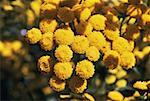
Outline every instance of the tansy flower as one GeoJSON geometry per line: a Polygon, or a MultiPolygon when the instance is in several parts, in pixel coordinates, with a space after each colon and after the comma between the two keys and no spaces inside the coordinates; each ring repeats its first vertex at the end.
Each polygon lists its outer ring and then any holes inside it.
{"type": "Polygon", "coordinates": [[[14,52],[18,52],[22,47],[22,45],[21,41],[15,40],[17,41],[12,42],[12,49],[14,52]]]}
{"type": "Polygon", "coordinates": [[[90,18],[91,12],[89,8],[85,8],[81,11],[80,16],[80,21],[84,21],[88,20],[89,16],[90,18]]]}
{"type": "Polygon", "coordinates": [[[132,95],[135,97],[139,97],[140,95],[141,94],[137,91],[134,91],[136,92],[132,95]]]}
{"type": "Polygon", "coordinates": [[[44,18],[46,19],[42,19],[39,24],[40,29],[43,33],[50,32],[54,32],[58,24],[56,20],[48,19],[44,18]]]}
{"type": "Polygon", "coordinates": [[[106,52],[103,58],[103,61],[106,66],[107,67],[111,69],[113,69],[117,67],[119,65],[120,61],[120,57],[119,53],[113,50],[110,50],[106,52]]]}
{"type": "Polygon", "coordinates": [[[111,42],[107,41],[106,42],[105,46],[102,47],[101,52],[104,53],[110,50],[111,50],[111,42]]]}
{"type": "Polygon", "coordinates": [[[82,93],[87,87],[87,81],[84,79],[82,79],[77,76],[74,76],[70,79],[69,84],[69,88],[70,88],[72,92],[77,93],[82,93]]]}
{"type": "Polygon", "coordinates": [[[25,37],[26,37],[27,41],[31,44],[34,44],[38,42],[42,37],[41,31],[40,30],[36,28],[33,28],[29,30],[28,31],[25,37]]]}
{"type": "Polygon", "coordinates": [[[134,50],[134,46],[136,45],[134,45],[135,43],[135,42],[131,40],[128,40],[129,46],[129,51],[133,52],[132,51],[134,50]]]}
{"type": "Polygon", "coordinates": [[[124,98],[122,94],[120,92],[116,91],[110,91],[108,94],[108,98],[112,99],[110,100],[119,101],[123,101],[123,97],[124,98]]]}
{"type": "Polygon", "coordinates": [[[85,93],[81,96],[84,98],[84,101],[95,101],[94,97],[90,94],[89,93],[85,93]]]}
{"type": "Polygon", "coordinates": [[[74,20],[75,16],[74,17],[74,12],[72,11],[71,10],[69,7],[62,7],[58,9],[57,15],[60,20],[64,22],[70,22],[74,20]]]}
{"type": "Polygon", "coordinates": [[[140,31],[138,27],[139,26],[133,25],[128,25],[126,29],[126,33],[124,35],[125,38],[129,40],[136,40],[140,35],[140,31]]]}
{"type": "Polygon", "coordinates": [[[71,45],[71,44],[74,40],[74,34],[72,30],[66,29],[57,29],[54,34],[55,41],[59,44],[62,45],[71,45]]]}
{"type": "Polygon", "coordinates": [[[59,61],[64,62],[69,62],[73,56],[73,53],[69,46],[65,45],[60,45],[56,48],[55,52],[55,56],[59,61]]]}
{"type": "Polygon", "coordinates": [[[116,82],[116,86],[119,88],[126,87],[127,83],[128,82],[124,79],[121,79],[116,82]]]}
{"type": "Polygon", "coordinates": [[[59,5],[61,1],[62,0],[44,0],[44,2],[47,2],[53,4],[57,6],[59,6],[59,5]]]}
{"type": "Polygon", "coordinates": [[[125,97],[123,101],[135,101],[135,97],[133,96],[128,96],[130,97],[125,97]]]}
{"type": "Polygon", "coordinates": [[[33,11],[31,9],[27,9],[26,12],[27,19],[27,23],[28,25],[32,25],[33,24],[35,20],[35,16],[33,11]]]}
{"type": "Polygon", "coordinates": [[[87,38],[86,37],[77,35],[78,36],[75,36],[74,40],[71,46],[72,49],[75,53],[84,54],[86,50],[89,46],[89,42],[87,38]]]}
{"type": "Polygon", "coordinates": [[[119,33],[119,29],[117,27],[115,30],[107,29],[107,27],[104,31],[104,35],[110,40],[114,40],[118,38],[120,36],[119,33]]]}
{"type": "Polygon", "coordinates": [[[0,43],[0,53],[4,50],[5,46],[4,48],[4,44],[1,40],[0,43]]]}
{"type": "Polygon", "coordinates": [[[148,14],[142,14],[141,18],[143,22],[142,22],[144,25],[148,22],[150,22],[150,15],[148,14]]]}
{"type": "Polygon", "coordinates": [[[45,50],[45,51],[49,51],[52,50],[54,42],[53,41],[53,33],[52,32],[49,32],[42,34],[42,39],[41,37],[40,44],[41,48],[45,50]]]}
{"type": "Polygon", "coordinates": [[[121,54],[125,52],[125,51],[129,51],[130,49],[130,48],[129,44],[127,40],[121,37],[118,38],[114,40],[113,41],[112,45],[112,49],[120,53],[121,54]]]}
{"type": "Polygon", "coordinates": [[[110,75],[105,78],[106,84],[113,84],[116,80],[116,76],[114,75],[110,75]]]}
{"type": "Polygon", "coordinates": [[[32,9],[36,15],[37,16],[39,16],[40,12],[40,9],[41,1],[37,0],[33,1],[30,3],[32,9]]]}
{"type": "Polygon", "coordinates": [[[38,69],[42,72],[46,72],[47,73],[52,71],[52,62],[51,57],[46,55],[47,56],[43,56],[39,58],[38,63],[38,69]]]}
{"type": "Polygon", "coordinates": [[[127,9],[127,15],[129,15],[131,17],[136,17],[141,15],[142,14],[142,10],[140,8],[133,5],[129,5],[127,9]]]}
{"type": "Polygon", "coordinates": [[[69,62],[61,62],[63,63],[60,62],[58,63],[56,63],[54,67],[54,70],[55,74],[59,79],[63,80],[67,79],[71,77],[73,71],[72,64],[69,62]]]}
{"type": "Polygon", "coordinates": [[[105,48],[106,42],[105,38],[101,32],[93,31],[95,32],[90,33],[87,37],[89,41],[91,46],[95,46],[98,50],[102,50],[103,48],[104,46],[105,48]]]}
{"type": "Polygon", "coordinates": [[[94,5],[102,2],[99,0],[84,0],[83,3],[83,7],[89,7],[96,6],[94,5]]]}
{"type": "Polygon", "coordinates": [[[1,53],[2,56],[8,58],[12,56],[13,54],[13,52],[10,48],[6,47],[1,53]]]}
{"type": "Polygon", "coordinates": [[[128,69],[133,67],[134,65],[135,67],[136,60],[134,54],[130,52],[126,51],[122,53],[120,57],[121,57],[121,60],[120,65],[128,69]]]}
{"type": "Polygon", "coordinates": [[[58,7],[52,3],[48,2],[44,2],[41,6],[40,8],[41,12],[41,16],[48,18],[54,18],[56,16],[57,12],[56,8],[58,7]]]}
{"type": "Polygon", "coordinates": [[[147,47],[144,47],[142,51],[144,55],[146,55],[150,53],[150,46],[145,46],[147,47]]]}
{"type": "Polygon", "coordinates": [[[87,60],[83,60],[79,62],[78,62],[76,66],[76,71],[75,69],[77,76],[78,74],[81,78],[85,79],[88,79],[94,75],[94,70],[95,72],[94,65],[92,64],[93,63],[87,60]]]}
{"type": "Polygon", "coordinates": [[[106,17],[102,16],[104,15],[97,14],[92,16],[91,16],[88,21],[90,22],[88,23],[92,23],[91,24],[95,30],[104,30],[106,25],[105,24],[106,19],[107,21],[106,17]]]}
{"type": "Polygon", "coordinates": [[[121,69],[122,70],[119,70],[116,74],[117,79],[123,78],[124,77],[128,74],[127,73],[125,70],[121,69]]]}
{"type": "Polygon", "coordinates": [[[87,22],[81,21],[80,23],[75,26],[76,30],[78,34],[88,36],[88,34],[90,34],[92,32],[93,28],[91,24],[87,22]]]}
{"type": "Polygon", "coordinates": [[[138,81],[134,83],[133,86],[135,88],[142,90],[147,90],[148,89],[147,84],[147,82],[145,81],[138,81]]]}
{"type": "Polygon", "coordinates": [[[65,81],[63,81],[59,79],[55,76],[54,75],[51,79],[50,77],[49,83],[51,88],[56,91],[59,92],[64,90],[65,89],[65,85],[66,85],[65,81]]]}
{"type": "Polygon", "coordinates": [[[86,57],[91,61],[97,61],[99,59],[100,55],[99,51],[96,47],[92,46],[90,47],[86,50],[86,57]]]}

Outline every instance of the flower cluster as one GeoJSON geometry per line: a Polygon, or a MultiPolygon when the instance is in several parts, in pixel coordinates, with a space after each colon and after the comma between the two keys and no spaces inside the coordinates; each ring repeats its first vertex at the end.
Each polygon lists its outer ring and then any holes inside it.
{"type": "MultiPolygon", "coordinates": [[[[95,63],[102,61],[102,64],[113,74],[106,78],[106,82],[109,84],[113,84],[118,79],[119,79],[116,83],[117,88],[124,87],[127,85],[127,81],[125,79],[121,79],[128,73],[123,69],[130,69],[135,66],[136,62],[135,54],[133,53],[135,42],[139,37],[141,33],[141,30],[147,30],[147,28],[143,28],[143,26],[147,26],[150,22],[148,18],[150,17],[148,8],[144,8],[146,9],[145,13],[139,6],[143,3],[141,2],[132,2],[132,0],[129,0],[129,2],[124,2],[114,7],[110,7],[100,0],[82,0],[84,1],[76,0],[72,0],[68,1],[62,0],[44,0],[40,8],[41,12],[41,19],[39,24],[39,28],[33,28],[29,30],[25,36],[27,41],[31,44],[39,44],[41,48],[45,51],[50,51],[54,56],[45,55],[40,57],[38,61],[38,67],[40,71],[53,74],[49,81],[49,83],[53,90],[58,91],[63,91],[66,87],[67,84],[71,91],[75,93],[83,93],[86,88],[88,83],[87,80],[94,76],[95,70],[95,63]],[[144,21],[142,23],[138,22],[138,18],[144,21]],[[125,17],[120,17],[119,15],[124,13],[125,17]],[[104,55],[102,59],[100,57],[104,55]],[[137,24],[133,24],[137,22],[137,24]]],[[[123,96],[118,92],[114,91],[115,92],[109,92],[108,97],[114,100],[123,100],[123,96]]]]}
{"type": "Polygon", "coordinates": [[[0,41],[0,56],[7,58],[12,58],[15,54],[19,54],[23,53],[22,44],[22,42],[18,40],[13,40],[15,41],[10,42],[12,41],[0,41]]]}

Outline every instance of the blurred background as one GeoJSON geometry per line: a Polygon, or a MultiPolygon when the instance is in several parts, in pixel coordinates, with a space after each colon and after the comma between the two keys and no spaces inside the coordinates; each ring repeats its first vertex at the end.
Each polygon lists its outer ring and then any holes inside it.
{"type": "MultiPolygon", "coordinates": [[[[58,100],[59,93],[53,92],[49,85],[48,86],[49,75],[43,75],[38,71],[37,66],[37,60],[41,55],[48,54],[46,53],[40,49],[38,45],[30,45],[25,42],[24,37],[24,36],[29,28],[30,29],[33,27],[38,27],[39,21],[40,6],[42,2],[41,0],[0,0],[0,85],[1,100],[7,101],[12,100],[17,100],[34,101],[40,100],[53,101],[58,100]]],[[[145,57],[141,59],[138,56],[137,61],[138,61],[136,66],[133,70],[125,71],[126,73],[124,76],[125,80],[126,80],[131,83],[137,80],[149,80],[150,78],[150,62],[149,55],[146,55],[145,57]]],[[[105,92],[110,91],[108,90],[114,89],[115,86],[113,85],[108,86],[105,82],[101,82],[108,72],[104,69],[106,68],[101,68],[101,70],[97,70],[98,73],[92,78],[89,84],[88,89],[87,91],[91,93],[96,99],[100,99],[105,101],[105,92]]],[[[130,83],[128,86],[120,90],[125,93],[125,95],[130,92],[135,90],[130,87],[130,83]]],[[[146,42],[142,42],[144,43],[139,44],[140,49],[142,49],[146,46],[150,44],[146,42]]]]}

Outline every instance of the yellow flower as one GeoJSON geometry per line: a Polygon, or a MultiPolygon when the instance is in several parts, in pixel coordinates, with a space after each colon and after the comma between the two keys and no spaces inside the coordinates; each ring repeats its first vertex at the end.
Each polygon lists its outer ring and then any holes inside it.
{"type": "Polygon", "coordinates": [[[83,6],[85,7],[89,7],[96,6],[94,5],[102,2],[99,0],[84,0],[83,2],[83,6]]]}
{"type": "Polygon", "coordinates": [[[54,70],[55,74],[59,79],[63,80],[67,79],[71,77],[73,71],[72,64],[69,62],[61,62],[63,63],[60,62],[58,63],[56,63],[54,67],[54,70]]]}
{"type": "Polygon", "coordinates": [[[57,6],[59,6],[59,5],[61,1],[62,0],[44,0],[44,2],[47,2],[53,4],[57,6]]]}
{"type": "Polygon", "coordinates": [[[52,32],[49,32],[42,34],[42,39],[41,37],[40,44],[41,48],[45,50],[45,51],[49,51],[52,50],[54,42],[53,41],[53,33],[52,32]]]}
{"type": "Polygon", "coordinates": [[[102,53],[106,53],[107,51],[111,50],[111,43],[108,41],[107,40],[105,46],[102,47],[101,51],[102,53]]]}
{"type": "Polygon", "coordinates": [[[123,97],[124,98],[122,94],[120,92],[116,91],[111,91],[108,93],[108,97],[112,100],[117,101],[123,101],[123,97]]]}
{"type": "Polygon", "coordinates": [[[73,51],[76,53],[83,54],[84,54],[86,50],[89,46],[89,42],[87,38],[86,37],[77,35],[78,36],[75,36],[74,40],[71,46],[73,51]]]}
{"type": "Polygon", "coordinates": [[[22,47],[22,45],[21,41],[17,40],[15,41],[13,41],[12,44],[12,49],[14,52],[18,52],[22,47]]]}
{"type": "Polygon", "coordinates": [[[57,15],[60,20],[64,22],[70,22],[74,20],[75,16],[74,17],[74,12],[68,7],[62,7],[58,9],[57,15]]]}
{"type": "Polygon", "coordinates": [[[82,96],[84,99],[84,101],[95,101],[95,99],[92,95],[88,93],[84,93],[82,96]]]}
{"type": "Polygon", "coordinates": [[[142,10],[140,8],[133,5],[129,5],[127,9],[127,15],[129,15],[131,17],[136,17],[141,15],[142,14],[142,10]]]}
{"type": "Polygon", "coordinates": [[[76,66],[76,74],[80,76],[80,77],[84,79],[88,79],[94,75],[94,70],[95,72],[94,65],[92,64],[93,63],[87,60],[83,60],[79,62],[78,62],[76,66]]]}
{"type": "Polygon", "coordinates": [[[135,101],[135,98],[132,96],[128,96],[130,97],[125,97],[123,101],[135,101]]]}
{"type": "Polygon", "coordinates": [[[35,20],[35,16],[33,11],[31,9],[27,9],[26,12],[27,19],[27,23],[28,25],[32,25],[33,24],[35,20]]]}
{"type": "Polygon", "coordinates": [[[44,2],[41,6],[40,8],[41,12],[41,16],[43,17],[50,18],[54,18],[55,17],[57,13],[57,8],[56,10],[57,6],[52,3],[46,2],[44,2]]]}
{"type": "Polygon", "coordinates": [[[50,56],[46,55],[47,56],[43,56],[39,58],[38,63],[38,67],[41,72],[46,72],[47,73],[52,71],[52,61],[50,56]]]}
{"type": "Polygon", "coordinates": [[[59,44],[62,45],[71,45],[74,40],[74,34],[72,30],[66,29],[57,29],[54,34],[55,41],[59,44]]]}
{"type": "Polygon", "coordinates": [[[13,54],[12,50],[8,47],[6,47],[3,51],[2,49],[1,55],[4,57],[8,58],[12,56],[13,54]]]}
{"type": "Polygon", "coordinates": [[[85,21],[90,17],[91,13],[90,9],[89,8],[85,8],[81,11],[80,16],[80,21],[85,21]]]}
{"type": "Polygon", "coordinates": [[[49,83],[51,88],[56,91],[59,92],[64,90],[65,89],[65,85],[66,85],[65,81],[63,81],[59,79],[55,76],[54,75],[51,79],[50,77],[49,83]]]}
{"type": "Polygon", "coordinates": [[[135,47],[134,43],[135,45],[134,41],[130,40],[128,41],[129,45],[129,51],[133,52],[132,51],[134,50],[134,45],[135,47]]]}
{"type": "Polygon", "coordinates": [[[124,70],[122,69],[118,71],[116,75],[117,78],[119,79],[125,77],[127,74],[128,73],[124,70]]]}
{"type": "Polygon", "coordinates": [[[93,31],[95,32],[90,33],[87,37],[89,41],[91,46],[95,46],[98,50],[102,50],[103,48],[104,46],[105,48],[106,43],[106,39],[105,38],[101,32],[93,31]]]}
{"type": "Polygon", "coordinates": [[[140,97],[140,93],[138,91],[134,91],[136,92],[132,95],[135,97],[140,97]]]}
{"type": "Polygon", "coordinates": [[[126,87],[127,83],[128,82],[124,79],[121,79],[116,82],[116,86],[119,88],[126,87]]]}
{"type": "Polygon", "coordinates": [[[29,30],[28,31],[26,35],[26,37],[27,41],[31,44],[34,44],[38,42],[42,37],[41,31],[40,30],[36,28],[33,28],[29,30]]]}
{"type": "Polygon", "coordinates": [[[70,88],[72,92],[77,93],[82,93],[87,87],[87,80],[79,78],[78,76],[73,76],[69,82],[69,88],[70,88]]]}
{"type": "Polygon", "coordinates": [[[64,62],[69,62],[73,56],[73,53],[69,46],[65,45],[60,45],[56,48],[55,52],[55,56],[59,61],[64,62]]]}
{"type": "Polygon", "coordinates": [[[75,5],[79,4],[80,2],[80,0],[59,0],[61,1],[60,4],[61,7],[66,7],[64,6],[71,8],[75,5]]]}
{"type": "Polygon", "coordinates": [[[121,60],[120,65],[128,69],[133,67],[134,65],[135,67],[136,60],[134,54],[130,52],[126,51],[122,53],[120,57],[121,57],[121,60]]]}
{"type": "Polygon", "coordinates": [[[40,9],[41,1],[35,0],[36,1],[32,1],[30,4],[32,9],[36,15],[37,16],[39,16],[40,12],[40,9]]]}
{"type": "Polygon", "coordinates": [[[91,24],[87,22],[81,21],[80,23],[75,26],[76,30],[78,34],[88,36],[88,34],[90,34],[92,32],[93,28],[91,24]]]}
{"type": "Polygon", "coordinates": [[[135,39],[139,38],[140,34],[140,30],[139,30],[138,26],[134,25],[128,25],[126,29],[126,33],[124,35],[125,38],[129,40],[137,40],[135,39]]]}
{"type": "Polygon", "coordinates": [[[142,51],[144,55],[146,55],[150,53],[150,46],[145,46],[147,47],[144,47],[142,51]]]}
{"type": "Polygon", "coordinates": [[[138,81],[134,83],[133,86],[135,88],[143,90],[147,90],[148,89],[147,84],[147,82],[145,81],[138,81]]]}
{"type": "Polygon", "coordinates": [[[115,83],[116,79],[116,76],[114,75],[110,75],[105,78],[106,84],[111,84],[115,83]]]}
{"type": "Polygon", "coordinates": [[[100,54],[97,48],[93,46],[89,47],[86,51],[86,57],[91,61],[98,61],[98,60],[100,56],[100,54]]]}
{"type": "Polygon", "coordinates": [[[107,29],[107,27],[104,31],[104,35],[110,40],[114,40],[118,38],[120,36],[119,33],[119,29],[117,27],[115,30],[107,29]]]}
{"type": "Polygon", "coordinates": [[[120,37],[114,40],[113,41],[112,45],[112,49],[120,53],[121,54],[125,52],[125,51],[129,51],[130,50],[130,46],[128,42],[125,38],[120,37]]]}
{"type": "Polygon", "coordinates": [[[44,18],[46,19],[43,19],[41,20],[39,25],[40,29],[43,33],[50,32],[54,32],[58,24],[56,20],[48,19],[44,18]]]}
{"type": "Polygon", "coordinates": [[[21,0],[14,0],[16,1],[12,1],[11,3],[13,6],[17,6],[23,8],[24,8],[25,5],[24,4],[21,0]]]}
{"type": "Polygon", "coordinates": [[[141,17],[144,25],[148,22],[150,22],[150,15],[148,14],[142,14],[142,16],[141,17]]]}
{"type": "Polygon", "coordinates": [[[108,67],[109,69],[113,69],[117,67],[120,63],[120,57],[119,53],[113,50],[110,50],[106,52],[103,58],[103,61],[107,68],[108,67]]]}
{"type": "Polygon", "coordinates": [[[106,25],[105,24],[106,19],[107,21],[106,17],[102,16],[104,15],[97,14],[92,16],[89,18],[89,23],[91,23],[91,24],[95,30],[104,30],[106,25]]]}
{"type": "Polygon", "coordinates": [[[0,54],[3,50],[4,52],[5,46],[4,48],[4,44],[1,40],[0,42],[0,54]]]}

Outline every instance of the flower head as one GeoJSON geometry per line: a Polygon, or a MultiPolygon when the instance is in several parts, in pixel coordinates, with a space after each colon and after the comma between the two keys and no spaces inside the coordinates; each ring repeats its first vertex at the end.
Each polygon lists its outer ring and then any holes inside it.
{"type": "Polygon", "coordinates": [[[52,32],[49,32],[42,34],[42,38],[40,40],[40,44],[41,48],[45,50],[45,51],[49,51],[52,50],[54,42],[53,41],[53,33],[52,32]]]}
{"type": "Polygon", "coordinates": [[[66,85],[65,81],[63,81],[59,79],[55,76],[54,75],[51,79],[50,77],[49,83],[51,88],[55,91],[59,92],[65,89],[65,85],[66,85]]]}
{"type": "Polygon", "coordinates": [[[52,71],[52,61],[50,57],[51,56],[46,56],[48,55],[44,56],[43,56],[39,58],[38,63],[38,67],[40,71],[45,72],[47,73],[52,71]]]}
{"type": "Polygon", "coordinates": [[[69,84],[69,88],[70,88],[72,92],[77,93],[82,93],[87,87],[87,80],[81,78],[77,76],[74,76],[70,79],[69,84]]]}
{"type": "Polygon", "coordinates": [[[76,36],[75,36],[74,40],[71,46],[72,49],[75,53],[84,54],[86,50],[89,46],[89,42],[87,38],[83,36],[78,36],[80,35],[76,36]]]}
{"type": "Polygon", "coordinates": [[[60,44],[61,45],[71,45],[74,40],[74,34],[72,30],[66,29],[57,29],[54,34],[54,36],[56,43],[60,44]]]}
{"type": "Polygon", "coordinates": [[[65,45],[59,45],[55,51],[55,56],[59,61],[64,62],[69,62],[73,56],[73,53],[69,46],[65,45]]]}
{"type": "Polygon", "coordinates": [[[79,62],[78,62],[76,66],[76,74],[80,76],[79,77],[83,78],[84,79],[88,79],[94,75],[94,70],[95,72],[94,65],[92,64],[93,63],[87,60],[83,60],[79,62]]]}
{"type": "Polygon", "coordinates": [[[40,30],[36,28],[33,28],[31,29],[27,32],[26,37],[27,41],[31,44],[35,44],[36,43],[42,38],[42,34],[40,30]]]}
{"type": "Polygon", "coordinates": [[[63,80],[67,79],[71,77],[73,71],[72,64],[69,62],[58,62],[60,63],[56,63],[54,67],[54,71],[56,76],[60,79],[63,80]]]}

